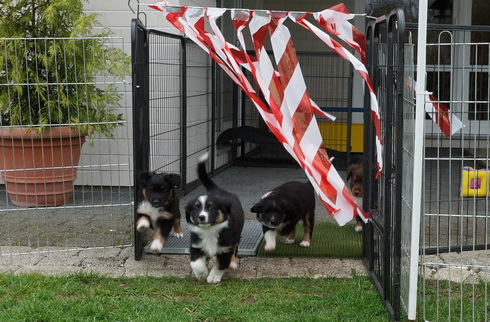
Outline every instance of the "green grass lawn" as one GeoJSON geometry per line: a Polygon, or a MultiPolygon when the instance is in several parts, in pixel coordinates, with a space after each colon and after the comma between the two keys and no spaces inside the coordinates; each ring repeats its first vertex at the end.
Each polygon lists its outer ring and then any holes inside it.
{"type": "Polygon", "coordinates": [[[488,283],[483,281],[477,284],[464,284],[447,281],[440,281],[426,280],[425,285],[419,286],[419,292],[424,294],[418,299],[419,312],[419,316],[422,320],[431,321],[488,321],[490,314],[490,299],[488,283]]]}
{"type": "Polygon", "coordinates": [[[128,277],[114,278],[95,275],[80,274],[58,277],[39,275],[23,275],[17,276],[0,274],[0,321],[84,321],[88,320],[133,321],[327,321],[389,321],[390,319],[371,281],[366,276],[355,276],[350,279],[326,278],[313,279],[309,278],[265,278],[250,281],[236,278],[230,278],[217,285],[210,285],[191,278],[153,277],[128,277]]]}

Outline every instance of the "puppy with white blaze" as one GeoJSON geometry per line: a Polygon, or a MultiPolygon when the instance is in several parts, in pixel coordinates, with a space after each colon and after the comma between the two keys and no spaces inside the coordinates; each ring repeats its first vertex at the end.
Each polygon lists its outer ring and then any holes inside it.
{"type": "Polygon", "coordinates": [[[276,237],[278,233],[284,240],[284,244],[293,244],[295,240],[295,231],[297,223],[302,219],[304,226],[304,231],[303,240],[300,244],[301,247],[310,247],[315,217],[315,198],[313,186],[308,182],[304,183],[295,181],[290,181],[277,187],[263,195],[260,201],[253,206],[250,211],[256,213],[258,221],[262,223],[265,242],[265,251],[274,251],[276,248],[276,237]]]}
{"type": "Polygon", "coordinates": [[[198,177],[206,190],[206,194],[200,196],[188,203],[185,208],[186,218],[191,235],[190,253],[191,267],[195,276],[200,280],[205,280],[209,283],[219,283],[224,275],[226,269],[236,269],[238,265],[237,253],[244,222],[244,212],[241,203],[236,195],[228,192],[218,186],[209,176],[205,167],[205,163],[209,157],[207,153],[199,159],[198,168],[198,177]],[[208,260],[213,257],[216,257],[216,263],[209,273],[208,271],[208,260]]]}

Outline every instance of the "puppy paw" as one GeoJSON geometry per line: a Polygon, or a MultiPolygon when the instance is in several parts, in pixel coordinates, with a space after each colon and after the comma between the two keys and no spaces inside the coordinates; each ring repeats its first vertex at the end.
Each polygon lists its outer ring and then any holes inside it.
{"type": "Polygon", "coordinates": [[[231,262],[228,268],[228,269],[232,270],[236,270],[238,267],[238,263],[234,262],[231,262]]]}
{"type": "Polygon", "coordinates": [[[308,247],[310,246],[310,242],[306,241],[302,241],[299,245],[302,247],[308,247]]]}
{"type": "Polygon", "coordinates": [[[274,230],[269,230],[264,234],[265,244],[265,251],[274,251],[276,247],[276,231],[274,230]]]}
{"type": "Polygon", "coordinates": [[[206,263],[207,262],[203,259],[198,259],[198,260],[191,262],[191,267],[193,271],[194,274],[198,280],[203,281],[206,277],[208,274],[208,269],[206,263]]]}
{"type": "Polygon", "coordinates": [[[359,233],[363,231],[363,226],[361,225],[356,225],[355,228],[355,232],[358,232],[359,233]]]}
{"type": "Polygon", "coordinates": [[[283,244],[287,245],[291,245],[294,244],[294,239],[290,239],[286,238],[285,240],[284,238],[283,244]]]}
{"type": "Polygon", "coordinates": [[[206,273],[198,272],[194,271],[194,274],[196,278],[200,281],[204,281],[205,280],[207,275],[207,270],[206,273]]]}
{"type": "Polygon", "coordinates": [[[183,238],[184,236],[183,232],[178,233],[174,232],[173,231],[173,236],[177,237],[178,238],[183,238]]]}
{"type": "Polygon", "coordinates": [[[209,275],[207,278],[207,283],[212,284],[216,284],[220,282],[221,282],[221,277],[217,277],[209,275]]]}
{"type": "Polygon", "coordinates": [[[140,218],[137,223],[137,227],[136,228],[138,232],[142,232],[148,230],[150,227],[150,223],[148,219],[143,217],[144,218],[140,218]]]}
{"type": "Polygon", "coordinates": [[[264,248],[266,252],[267,251],[274,251],[276,247],[276,245],[274,244],[266,244],[264,248]]]}
{"type": "Polygon", "coordinates": [[[153,242],[151,244],[150,249],[152,252],[153,253],[160,253],[162,249],[163,245],[163,243],[159,240],[153,240],[153,242]]]}
{"type": "Polygon", "coordinates": [[[207,283],[214,284],[221,282],[221,280],[224,274],[225,270],[220,270],[215,267],[213,267],[210,273],[207,278],[207,283]]]}

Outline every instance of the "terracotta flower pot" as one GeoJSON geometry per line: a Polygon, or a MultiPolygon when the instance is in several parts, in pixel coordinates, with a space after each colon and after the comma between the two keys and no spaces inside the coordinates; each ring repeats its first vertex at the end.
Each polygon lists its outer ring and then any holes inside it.
{"type": "Polygon", "coordinates": [[[85,136],[67,127],[55,127],[39,136],[36,131],[20,127],[0,127],[0,161],[1,177],[5,184],[10,200],[14,205],[26,207],[47,206],[59,206],[70,200],[73,189],[73,182],[77,176],[77,168],[80,157],[81,148],[85,140],[85,136]]]}

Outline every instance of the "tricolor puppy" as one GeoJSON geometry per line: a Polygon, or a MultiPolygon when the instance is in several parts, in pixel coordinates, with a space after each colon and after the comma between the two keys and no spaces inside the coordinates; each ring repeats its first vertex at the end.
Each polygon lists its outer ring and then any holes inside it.
{"type": "Polygon", "coordinates": [[[304,229],[304,236],[300,246],[305,247],[310,246],[314,224],[315,212],[315,196],[313,187],[309,182],[305,183],[295,181],[291,181],[281,185],[263,195],[260,201],[251,208],[251,212],[256,213],[258,219],[263,225],[264,238],[266,243],[265,248],[266,251],[273,251],[276,247],[276,235],[278,234],[283,237],[285,244],[293,244],[295,239],[295,229],[298,222],[303,219],[304,229]]]}
{"type": "MultiPolygon", "coordinates": [[[[353,196],[358,204],[358,205],[362,207],[363,187],[363,160],[360,158],[354,158],[349,164],[347,170],[347,179],[350,183],[350,189],[353,196]]],[[[363,223],[359,216],[356,216],[356,221],[355,232],[362,232],[363,228],[363,223]]]]}
{"type": "Polygon", "coordinates": [[[181,179],[180,175],[172,173],[168,174],[167,173],[145,172],[140,175],[141,184],[140,195],[142,199],[138,206],[137,211],[139,217],[136,224],[136,228],[138,232],[143,232],[150,228],[154,229],[155,231],[150,248],[153,253],[159,253],[168,238],[173,227],[175,237],[183,237],[183,232],[180,223],[181,217],[179,207],[179,202],[176,189],[181,186],[181,179]]]}
{"type": "Polygon", "coordinates": [[[205,280],[209,283],[219,283],[224,275],[226,269],[236,269],[238,265],[237,252],[244,223],[244,212],[241,204],[237,196],[226,191],[218,186],[210,178],[205,168],[205,163],[207,159],[207,154],[199,158],[198,169],[198,177],[206,190],[206,194],[200,196],[188,203],[185,210],[188,224],[191,235],[190,255],[191,267],[195,276],[200,280],[205,280]],[[216,255],[216,262],[214,266],[208,274],[208,260],[216,255]]]}

